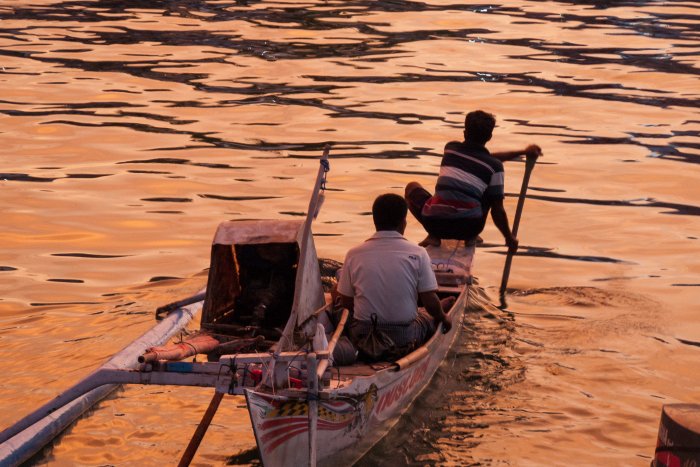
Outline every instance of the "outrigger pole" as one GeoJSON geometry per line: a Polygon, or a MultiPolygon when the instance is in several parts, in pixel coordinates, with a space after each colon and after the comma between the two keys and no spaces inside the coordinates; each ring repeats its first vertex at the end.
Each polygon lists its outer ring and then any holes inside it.
{"type": "Polygon", "coordinates": [[[193,318],[197,310],[197,303],[180,308],[171,313],[152,328],[76,385],[56,397],[0,433],[0,465],[5,466],[19,465],[41,450],[90,408],[115,390],[121,381],[105,374],[123,371],[132,368],[138,357],[149,347],[161,345],[186,326],[193,318]]]}
{"type": "MultiPolygon", "coordinates": [[[[514,237],[517,236],[518,229],[524,205],[525,197],[528,187],[530,177],[536,162],[536,158],[526,158],[526,165],[520,192],[512,229],[512,233],[514,237]]],[[[500,308],[504,310],[507,306],[506,297],[506,290],[510,272],[512,261],[515,251],[510,249],[509,248],[504,266],[504,270],[500,287],[500,308]]]]}

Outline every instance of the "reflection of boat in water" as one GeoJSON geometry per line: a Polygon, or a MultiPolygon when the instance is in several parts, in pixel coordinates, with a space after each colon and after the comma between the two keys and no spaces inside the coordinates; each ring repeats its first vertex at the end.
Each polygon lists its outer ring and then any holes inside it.
{"type": "Polygon", "coordinates": [[[218,228],[213,241],[207,291],[173,305],[158,324],[84,380],[0,433],[0,465],[17,465],[32,456],[119,384],[144,384],[215,387],[214,398],[180,465],[189,463],[224,394],[245,395],[259,451],[264,465],[346,465],[356,460],[381,439],[431,379],[456,337],[469,296],[474,247],[445,242],[442,248],[429,248],[439,285],[439,295],[457,297],[449,312],[454,325],[448,333],[437,332],[422,346],[396,361],[333,366],[330,359],[347,321],[348,310],[335,310],[322,285],[320,269],[310,228],[313,213],[317,211],[327,163],[323,157],[306,221],[255,221],[223,222],[218,228]],[[201,308],[201,329],[181,343],[165,345],[170,338],[186,326],[201,308]],[[208,362],[184,361],[187,357],[207,353],[208,362]],[[326,344],[314,349],[313,338],[326,344]]]}

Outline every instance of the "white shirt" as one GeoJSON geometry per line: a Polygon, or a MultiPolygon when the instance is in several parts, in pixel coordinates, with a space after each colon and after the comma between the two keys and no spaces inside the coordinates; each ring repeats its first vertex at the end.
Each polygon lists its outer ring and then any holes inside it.
{"type": "Polygon", "coordinates": [[[419,293],[434,291],[438,288],[436,278],[431,266],[431,260],[424,248],[411,243],[397,231],[378,231],[364,243],[349,250],[342,268],[338,285],[338,292],[345,296],[354,298],[354,318],[360,320],[369,321],[374,312],[377,316],[379,322],[403,323],[413,320],[417,314],[417,301],[419,293]]]}

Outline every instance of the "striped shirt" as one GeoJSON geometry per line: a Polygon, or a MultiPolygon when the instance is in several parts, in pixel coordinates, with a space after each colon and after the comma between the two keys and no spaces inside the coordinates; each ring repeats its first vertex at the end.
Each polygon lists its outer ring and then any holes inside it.
{"type": "Polygon", "coordinates": [[[424,204],[421,215],[426,218],[457,219],[482,219],[484,210],[483,205],[484,200],[504,199],[504,171],[502,162],[491,156],[486,147],[457,142],[451,142],[446,145],[435,189],[435,194],[424,204]]]}

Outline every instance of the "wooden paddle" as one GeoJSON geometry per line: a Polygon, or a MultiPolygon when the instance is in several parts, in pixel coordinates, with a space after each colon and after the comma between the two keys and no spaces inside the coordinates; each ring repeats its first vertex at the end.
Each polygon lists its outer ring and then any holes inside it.
{"type": "MultiPolygon", "coordinates": [[[[512,233],[515,238],[517,236],[518,229],[524,205],[525,197],[528,187],[530,176],[534,167],[536,162],[536,158],[527,158],[526,163],[525,172],[523,178],[522,184],[512,228],[512,233]]],[[[516,251],[509,249],[506,258],[500,289],[500,308],[504,310],[507,306],[506,297],[506,290],[510,272],[513,257],[516,251]]]]}

